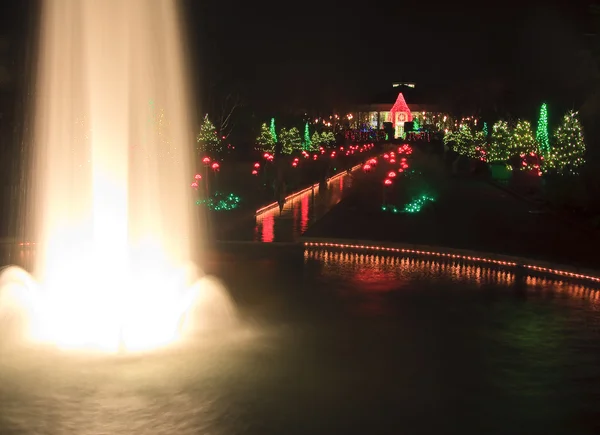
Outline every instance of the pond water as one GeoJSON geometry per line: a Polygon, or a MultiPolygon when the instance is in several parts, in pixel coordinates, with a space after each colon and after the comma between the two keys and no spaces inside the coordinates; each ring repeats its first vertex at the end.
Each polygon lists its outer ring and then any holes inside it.
{"type": "Polygon", "coordinates": [[[222,280],[236,301],[242,325],[234,334],[203,336],[178,347],[144,355],[94,357],[3,346],[0,350],[0,434],[199,434],[493,434],[592,434],[600,430],[597,412],[600,406],[600,301],[597,291],[586,286],[466,264],[418,259],[260,244],[220,246],[209,253],[204,269],[222,280]]]}

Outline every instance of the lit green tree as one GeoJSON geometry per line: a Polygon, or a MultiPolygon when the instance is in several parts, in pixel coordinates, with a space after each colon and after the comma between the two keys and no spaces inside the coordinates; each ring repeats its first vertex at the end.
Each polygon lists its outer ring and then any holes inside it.
{"type": "Polygon", "coordinates": [[[568,174],[575,175],[579,173],[579,169],[585,164],[585,155],[586,149],[582,126],[578,118],[577,112],[570,111],[565,115],[561,124],[556,130],[554,136],[555,145],[551,150],[546,162],[546,169],[555,171],[560,174],[568,174]]]}
{"type": "Polygon", "coordinates": [[[272,137],[274,143],[277,143],[278,141],[275,125],[275,118],[271,118],[270,127],[270,133],[272,137]]]}
{"type": "Polygon", "coordinates": [[[483,125],[482,132],[486,140],[488,140],[487,139],[489,135],[488,127],[487,122],[483,122],[483,125]]]}
{"type": "Polygon", "coordinates": [[[290,154],[298,150],[302,150],[302,142],[299,131],[295,126],[289,129],[283,128],[280,130],[279,139],[281,141],[282,149],[282,154],[290,154]]]}
{"type": "Polygon", "coordinates": [[[506,162],[509,157],[509,147],[512,137],[512,133],[510,127],[506,121],[498,121],[493,125],[487,157],[488,162],[492,163],[495,162],[506,162]]]}
{"type": "Polygon", "coordinates": [[[522,154],[536,153],[538,148],[537,142],[534,135],[530,121],[523,120],[519,120],[516,125],[512,133],[512,140],[509,144],[508,152],[510,157],[524,155],[522,154]]]}
{"type": "Polygon", "coordinates": [[[269,126],[264,122],[261,127],[260,133],[256,141],[260,149],[264,152],[268,152],[272,153],[275,149],[275,142],[271,133],[269,126]]]}
{"type": "Polygon", "coordinates": [[[413,130],[417,132],[420,130],[420,123],[418,118],[416,116],[413,120],[413,130]]]}
{"type": "Polygon", "coordinates": [[[206,114],[203,122],[200,129],[200,132],[197,137],[197,153],[207,153],[214,154],[218,153],[222,151],[221,142],[216,129],[214,125],[208,117],[208,114],[206,114]]]}
{"type": "Polygon", "coordinates": [[[305,125],[304,131],[303,144],[303,150],[308,151],[312,150],[312,143],[309,128],[309,126],[308,121],[305,125]]]}
{"type": "Polygon", "coordinates": [[[540,113],[537,126],[536,135],[536,139],[538,143],[539,147],[539,154],[542,156],[547,157],[550,151],[550,146],[548,124],[548,117],[547,104],[543,103],[540,109],[540,113]]]}

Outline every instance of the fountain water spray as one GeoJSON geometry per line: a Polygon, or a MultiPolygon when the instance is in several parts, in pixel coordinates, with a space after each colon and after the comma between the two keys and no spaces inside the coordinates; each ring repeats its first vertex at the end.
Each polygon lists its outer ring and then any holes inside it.
{"type": "Polygon", "coordinates": [[[76,347],[144,349],[168,343],[176,339],[186,314],[203,287],[195,268],[188,263],[197,261],[198,238],[192,198],[187,180],[193,172],[193,138],[181,27],[175,0],[44,0],[42,4],[36,101],[35,134],[30,173],[32,177],[28,211],[33,220],[33,233],[38,243],[33,279],[13,269],[4,272],[5,287],[20,288],[29,304],[30,334],[35,339],[67,347],[76,347]]]}

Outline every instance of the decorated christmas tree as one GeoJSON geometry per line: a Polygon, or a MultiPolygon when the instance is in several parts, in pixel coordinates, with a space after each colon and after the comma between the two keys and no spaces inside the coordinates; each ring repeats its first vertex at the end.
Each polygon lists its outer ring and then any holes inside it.
{"type": "Polygon", "coordinates": [[[197,137],[197,149],[198,153],[206,153],[215,154],[221,152],[221,141],[219,137],[215,127],[208,117],[208,114],[206,114],[203,122],[200,129],[200,132],[197,137]]]}
{"type": "Polygon", "coordinates": [[[309,126],[308,121],[305,125],[304,131],[303,142],[303,150],[308,151],[312,150],[312,143],[309,128],[309,126]]]}
{"type": "Polygon", "coordinates": [[[482,132],[486,140],[488,140],[487,139],[489,135],[488,127],[487,122],[483,122],[483,125],[482,132]]]}
{"type": "Polygon", "coordinates": [[[279,137],[282,147],[282,154],[290,154],[302,148],[302,142],[299,130],[293,126],[291,129],[282,128],[280,132],[279,137]]]}
{"type": "Polygon", "coordinates": [[[536,153],[538,149],[538,145],[533,132],[530,122],[525,120],[519,120],[512,133],[512,141],[510,142],[508,147],[509,157],[513,157],[525,155],[532,153],[536,153]]]}
{"type": "Polygon", "coordinates": [[[268,152],[272,153],[275,149],[275,142],[271,133],[269,126],[264,122],[261,127],[260,133],[256,140],[258,146],[262,152],[268,152]]]}
{"type": "Polygon", "coordinates": [[[512,138],[512,133],[507,121],[498,121],[493,125],[487,157],[488,162],[506,162],[509,157],[509,153],[508,149],[512,138]]]}
{"type": "Polygon", "coordinates": [[[545,157],[547,157],[550,151],[550,145],[548,129],[548,117],[547,104],[543,103],[540,109],[540,113],[537,126],[536,135],[536,139],[538,143],[539,149],[539,154],[545,157]]]}
{"type": "Polygon", "coordinates": [[[579,173],[579,169],[585,164],[585,155],[586,149],[582,127],[576,112],[571,111],[565,115],[561,124],[556,130],[554,136],[554,140],[555,144],[548,156],[546,163],[548,170],[552,170],[560,174],[575,175],[579,173]]]}

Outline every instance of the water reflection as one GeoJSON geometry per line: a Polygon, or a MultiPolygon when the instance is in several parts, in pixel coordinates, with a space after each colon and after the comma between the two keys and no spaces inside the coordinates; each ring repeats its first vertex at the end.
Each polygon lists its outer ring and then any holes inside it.
{"type": "Polygon", "coordinates": [[[510,270],[467,263],[460,260],[436,260],[413,257],[317,249],[308,249],[304,251],[305,263],[312,262],[319,265],[321,274],[326,277],[351,276],[352,281],[360,283],[360,288],[366,291],[395,291],[409,281],[426,281],[463,283],[482,288],[491,285],[521,289],[541,294],[563,294],[570,297],[582,298],[600,304],[600,293],[596,288],[577,282],[526,274],[521,276],[510,270]]]}
{"type": "Polygon", "coordinates": [[[267,210],[256,217],[256,223],[254,229],[254,241],[269,242],[289,242],[294,241],[304,233],[310,225],[323,216],[332,208],[339,203],[352,184],[353,176],[342,173],[332,178],[327,185],[327,189],[320,189],[318,185],[287,201],[281,213],[277,207],[267,210]]]}

